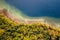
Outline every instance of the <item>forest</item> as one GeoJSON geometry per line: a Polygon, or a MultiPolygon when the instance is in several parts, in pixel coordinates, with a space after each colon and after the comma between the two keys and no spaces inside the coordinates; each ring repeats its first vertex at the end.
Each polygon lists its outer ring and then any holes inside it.
{"type": "Polygon", "coordinates": [[[59,31],[60,28],[57,28],[46,24],[38,23],[39,24],[36,23],[32,24],[28,24],[22,23],[18,24],[11,20],[6,16],[2,13],[0,13],[0,40],[60,40],[60,29],[59,31]]]}

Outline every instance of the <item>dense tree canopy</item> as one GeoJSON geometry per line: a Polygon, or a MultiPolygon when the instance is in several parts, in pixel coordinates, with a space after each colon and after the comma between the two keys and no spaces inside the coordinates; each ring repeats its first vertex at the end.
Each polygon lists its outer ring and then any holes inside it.
{"type": "Polygon", "coordinates": [[[49,26],[46,24],[40,24],[42,23],[38,24],[25,24],[21,23],[17,25],[16,24],[16,23],[12,21],[3,14],[0,14],[0,40],[60,40],[60,30],[57,30],[57,28],[49,26]]]}

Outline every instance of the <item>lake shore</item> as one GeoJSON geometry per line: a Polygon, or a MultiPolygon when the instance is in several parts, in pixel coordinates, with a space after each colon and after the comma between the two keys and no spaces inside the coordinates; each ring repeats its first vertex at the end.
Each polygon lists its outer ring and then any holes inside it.
{"type": "Polygon", "coordinates": [[[27,18],[23,17],[25,18],[19,18],[21,17],[18,18],[14,15],[13,15],[10,13],[5,9],[1,10],[0,9],[0,13],[4,13],[4,15],[5,15],[10,19],[15,22],[18,23],[30,24],[37,23],[48,24],[52,26],[57,27],[57,26],[60,27],[60,24],[58,24],[53,20],[52,19],[54,18],[43,17],[37,18],[31,17],[33,18],[29,17],[27,18]]]}
{"type": "MultiPolygon", "coordinates": [[[[59,28],[60,26],[60,20],[59,22],[60,19],[56,18],[48,17],[31,17],[27,16],[24,14],[22,14],[24,13],[13,6],[8,4],[3,0],[4,1],[0,1],[0,9],[6,9],[8,10],[8,13],[4,15],[7,15],[8,17],[9,18],[14,21],[18,23],[18,22],[27,23],[25,24],[31,23],[40,22],[45,23],[56,26],[56,24],[59,28]]],[[[1,11],[2,10],[0,10],[0,11],[1,11]]]]}

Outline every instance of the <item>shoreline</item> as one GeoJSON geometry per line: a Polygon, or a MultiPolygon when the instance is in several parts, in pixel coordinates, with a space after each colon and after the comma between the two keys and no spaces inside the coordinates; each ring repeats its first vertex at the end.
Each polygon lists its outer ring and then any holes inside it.
{"type": "Polygon", "coordinates": [[[24,15],[22,11],[19,11],[17,8],[14,7],[15,7],[6,3],[4,0],[1,1],[0,3],[1,4],[0,9],[7,9],[8,12],[7,15],[10,18],[11,17],[12,20],[15,20],[16,22],[19,22],[20,21],[20,22],[23,21],[23,24],[24,22],[28,24],[29,22],[33,22],[34,21],[34,22],[43,22],[43,23],[47,23],[47,24],[54,24],[54,25],[58,25],[60,27],[59,25],[60,25],[60,21],[59,21],[60,19],[57,18],[53,18],[53,17],[29,17],[30,16],[24,15]],[[17,20],[19,20],[17,21],[17,20]],[[52,23],[51,23],[52,22],[52,23]],[[59,24],[59,25],[58,24],[59,24]]]}
{"type": "MultiPolygon", "coordinates": [[[[17,23],[32,24],[32,23],[39,23],[39,22],[44,24],[48,24],[52,26],[55,26],[55,27],[60,27],[60,24],[58,24],[55,22],[55,20],[53,20],[53,18],[49,18],[50,17],[30,18],[30,17],[29,18],[25,18],[25,17],[24,18],[17,17],[17,15],[16,16],[10,13],[7,9],[0,10],[0,13],[2,11],[2,13],[4,13],[4,15],[6,15],[10,19],[13,21],[17,23]]],[[[57,21],[57,20],[56,21],[57,21]]]]}
{"type": "MultiPolygon", "coordinates": [[[[18,11],[17,14],[14,11],[11,10],[11,11],[7,9],[6,10],[4,9],[2,9],[6,11],[5,14],[9,18],[17,23],[21,22],[21,23],[31,24],[31,23],[40,22],[40,23],[45,23],[54,26],[60,27],[60,24],[59,24],[60,22],[58,20],[60,20],[58,18],[52,18],[52,17],[50,18],[50,17],[37,17],[36,19],[35,17],[28,17],[28,16],[26,16],[26,15],[24,16],[24,15],[19,15],[23,13],[20,13],[20,11],[17,10],[18,11]],[[15,13],[15,14],[14,13],[15,13]],[[19,13],[20,13],[20,14],[19,13]],[[58,21],[58,22],[57,22],[58,21]],[[59,22],[59,23],[58,22],[59,22]]],[[[13,9],[14,10],[14,9],[13,9]]],[[[16,11],[16,10],[15,11],[16,11]]]]}

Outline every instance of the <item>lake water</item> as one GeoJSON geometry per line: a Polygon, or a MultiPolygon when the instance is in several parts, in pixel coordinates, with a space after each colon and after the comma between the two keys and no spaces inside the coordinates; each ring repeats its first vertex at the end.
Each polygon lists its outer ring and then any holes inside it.
{"type": "MultiPolygon", "coordinates": [[[[42,22],[48,23],[52,25],[54,24],[54,25],[57,25],[57,27],[60,27],[60,1],[59,0],[0,0],[0,8],[2,8],[2,9],[4,8],[7,9],[10,14],[12,14],[12,16],[14,16],[16,18],[20,20],[23,20],[23,21],[28,21],[28,19],[32,18],[31,20],[33,19],[36,20],[37,19],[37,21],[39,20],[40,21],[42,19],[43,19],[42,22]],[[27,19],[25,20],[25,19],[27,19]],[[39,19],[40,19],[40,20],[39,19]]],[[[10,16],[9,14],[8,16],[10,16]]]]}
{"type": "Polygon", "coordinates": [[[26,15],[32,17],[41,17],[45,16],[49,17],[60,18],[60,0],[6,0],[7,3],[11,5],[12,5],[20,10],[26,15]]]}

